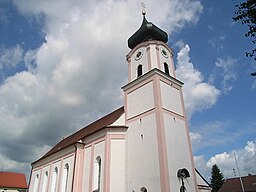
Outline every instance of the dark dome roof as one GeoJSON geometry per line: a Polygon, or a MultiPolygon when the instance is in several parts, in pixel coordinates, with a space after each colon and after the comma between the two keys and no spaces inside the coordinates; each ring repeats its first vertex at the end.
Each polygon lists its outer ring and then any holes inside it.
{"type": "Polygon", "coordinates": [[[163,41],[165,44],[168,40],[168,34],[164,31],[159,28],[152,23],[147,21],[145,17],[145,14],[143,14],[143,21],[140,28],[128,39],[128,46],[131,50],[132,49],[137,45],[142,42],[144,42],[150,40],[156,40],[163,41]]]}

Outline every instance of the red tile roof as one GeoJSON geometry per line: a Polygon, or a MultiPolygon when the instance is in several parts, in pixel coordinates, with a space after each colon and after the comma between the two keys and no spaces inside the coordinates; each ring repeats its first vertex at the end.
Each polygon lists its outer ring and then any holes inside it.
{"type": "Polygon", "coordinates": [[[39,161],[44,158],[49,156],[57,152],[58,151],[70,146],[73,144],[74,144],[80,140],[88,136],[105,128],[115,122],[120,116],[124,114],[124,107],[120,107],[120,108],[107,115],[96,121],[81,129],[75,133],[66,138],[61,141],[56,145],[41,158],[32,164],[33,164],[39,161]]]}
{"type": "Polygon", "coordinates": [[[24,174],[11,172],[0,172],[0,187],[3,188],[14,188],[23,189],[27,189],[27,184],[26,179],[24,174]]]}
{"type": "MultiPolygon", "coordinates": [[[[241,192],[242,190],[240,180],[239,178],[229,178],[231,179],[227,179],[221,187],[218,192],[241,192]]],[[[256,192],[256,175],[251,175],[243,177],[242,178],[243,184],[245,192],[256,192]]]]}

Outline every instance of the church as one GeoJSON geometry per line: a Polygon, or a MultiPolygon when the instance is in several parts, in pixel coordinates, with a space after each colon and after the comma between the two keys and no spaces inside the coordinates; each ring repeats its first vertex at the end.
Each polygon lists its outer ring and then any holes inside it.
{"type": "Polygon", "coordinates": [[[168,34],[146,19],[146,13],[142,11],[143,19],[141,26],[128,40],[128,47],[132,50],[127,54],[128,74],[128,83],[122,87],[124,95],[124,105],[62,140],[37,161],[33,162],[29,184],[29,192],[35,192],[147,192],[211,192],[211,187],[195,168],[192,154],[192,150],[182,91],[182,82],[176,78],[172,49],[167,45],[168,34]]]}

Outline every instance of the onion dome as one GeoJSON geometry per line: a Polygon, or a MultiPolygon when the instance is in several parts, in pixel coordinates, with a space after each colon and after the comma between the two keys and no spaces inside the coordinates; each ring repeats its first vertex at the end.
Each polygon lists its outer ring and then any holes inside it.
{"type": "Polygon", "coordinates": [[[132,49],[137,45],[142,42],[144,42],[150,40],[157,40],[167,43],[168,39],[168,34],[164,31],[159,28],[152,23],[147,21],[146,17],[145,16],[145,12],[143,12],[143,21],[140,27],[128,40],[128,46],[131,50],[132,49]]]}

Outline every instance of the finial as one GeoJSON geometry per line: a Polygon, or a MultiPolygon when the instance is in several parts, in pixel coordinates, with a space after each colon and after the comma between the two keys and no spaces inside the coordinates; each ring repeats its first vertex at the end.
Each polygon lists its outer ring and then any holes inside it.
{"type": "Polygon", "coordinates": [[[146,6],[144,2],[141,2],[142,11],[142,15],[146,15],[146,6]]]}

